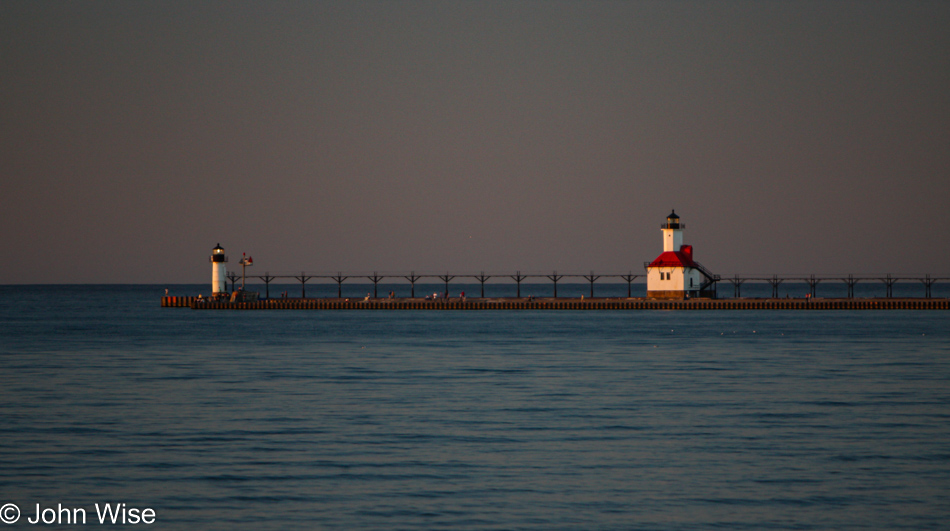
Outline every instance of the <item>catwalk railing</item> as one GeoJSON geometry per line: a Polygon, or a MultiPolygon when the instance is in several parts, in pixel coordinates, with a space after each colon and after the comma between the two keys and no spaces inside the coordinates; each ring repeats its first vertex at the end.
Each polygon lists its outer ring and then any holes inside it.
{"type": "MultiPolygon", "coordinates": [[[[633,297],[633,282],[639,278],[647,278],[644,273],[589,273],[527,272],[517,271],[513,273],[455,273],[379,272],[375,271],[371,273],[311,273],[307,272],[249,275],[243,276],[231,271],[227,276],[233,292],[240,282],[243,287],[247,279],[257,279],[264,283],[264,298],[270,298],[270,284],[275,281],[292,279],[301,284],[301,298],[306,298],[307,283],[312,281],[336,284],[338,297],[343,298],[343,283],[367,280],[373,285],[373,298],[379,298],[378,285],[384,280],[409,283],[411,298],[416,298],[415,287],[420,281],[435,280],[444,285],[445,293],[450,292],[450,282],[469,278],[481,285],[480,297],[485,298],[485,284],[490,281],[514,282],[516,290],[516,297],[521,298],[521,286],[524,281],[543,279],[553,284],[553,297],[558,298],[558,282],[567,279],[583,280],[590,285],[589,296],[595,297],[595,284],[598,280],[619,279],[627,283],[627,297],[633,297]]],[[[845,276],[797,275],[746,276],[738,275],[727,277],[712,274],[703,269],[704,276],[711,280],[710,284],[715,292],[717,283],[726,282],[732,284],[734,297],[739,298],[744,283],[767,283],[772,287],[772,298],[779,298],[779,287],[784,283],[800,282],[808,285],[810,297],[817,297],[818,285],[841,282],[847,286],[847,298],[855,298],[855,286],[859,283],[879,282],[883,284],[886,298],[893,298],[893,287],[899,283],[919,283],[923,289],[921,295],[925,298],[932,298],[932,287],[936,284],[950,281],[950,277],[942,277],[902,275],[898,276],[890,274],[858,276],[851,274],[845,276]]]]}
{"type": "Polygon", "coordinates": [[[939,282],[947,282],[950,277],[932,277],[928,274],[923,277],[911,276],[896,276],[889,274],[884,275],[856,276],[852,274],[845,276],[820,276],[812,274],[808,276],[785,276],[773,275],[769,277],[759,276],[751,276],[745,277],[737,275],[721,280],[730,283],[734,286],[734,297],[741,298],[741,285],[747,282],[766,282],[772,287],[772,297],[776,299],[779,295],[779,287],[782,283],[791,282],[800,282],[809,285],[809,295],[816,298],[818,285],[823,282],[843,282],[847,287],[847,298],[854,298],[855,286],[860,282],[881,282],[885,286],[886,298],[893,298],[893,286],[899,282],[920,283],[924,289],[923,297],[932,298],[932,287],[939,282]]]}
{"type": "Polygon", "coordinates": [[[516,296],[521,298],[521,284],[526,280],[536,278],[545,278],[553,283],[554,294],[557,298],[557,282],[566,278],[582,278],[590,284],[590,296],[594,297],[594,285],[597,280],[609,278],[618,278],[627,282],[628,290],[628,297],[632,297],[632,282],[638,278],[645,278],[645,274],[635,274],[631,273],[619,274],[572,273],[560,274],[556,271],[549,273],[523,273],[519,271],[512,273],[465,273],[459,274],[447,273],[397,273],[391,272],[381,273],[375,271],[371,273],[348,273],[338,272],[334,274],[322,273],[293,273],[273,274],[266,272],[261,275],[247,275],[243,277],[234,272],[229,272],[227,276],[234,292],[239,281],[244,286],[245,278],[258,279],[265,284],[265,298],[270,298],[269,289],[271,282],[281,279],[293,279],[301,284],[301,297],[306,297],[306,283],[313,280],[336,283],[338,288],[338,297],[342,297],[343,282],[361,279],[369,280],[373,285],[373,298],[378,298],[378,285],[385,279],[405,280],[411,286],[411,297],[415,299],[415,286],[420,280],[435,279],[444,284],[446,293],[450,291],[450,282],[459,279],[473,279],[481,285],[481,297],[485,296],[485,284],[492,279],[501,279],[514,281],[516,288],[516,296]]]}

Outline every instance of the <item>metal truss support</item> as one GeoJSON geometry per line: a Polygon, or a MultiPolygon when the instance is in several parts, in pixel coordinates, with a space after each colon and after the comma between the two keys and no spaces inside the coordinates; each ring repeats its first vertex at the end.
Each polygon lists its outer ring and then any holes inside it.
{"type": "Polygon", "coordinates": [[[520,271],[517,271],[515,275],[509,277],[516,281],[517,287],[517,298],[521,298],[520,289],[520,285],[523,280],[528,277],[522,275],[520,271]]]}
{"type": "Polygon", "coordinates": [[[589,275],[583,275],[583,277],[590,282],[590,297],[593,298],[594,296],[594,282],[601,277],[598,275],[594,275],[592,270],[589,275]]]}
{"type": "Polygon", "coordinates": [[[632,298],[632,281],[642,275],[634,275],[628,272],[629,273],[625,275],[621,275],[621,278],[627,281],[628,285],[628,289],[627,298],[632,298]]]}
{"type": "Polygon", "coordinates": [[[483,271],[478,275],[473,277],[480,282],[481,288],[481,293],[480,297],[483,298],[485,297],[484,286],[486,281],[492,277],[485,275],[483,271]]]}
{"type": "Polygon", "coordinates": [[[897,282],[898,278],[891,278],[891,274],[887,274],[885,278],[879,280],[885,283],[886,289],[886,298],[892,298],[893,292],[892,294],[892,289],[893,285],[897,282]]]}
{"type": "Polygon", "coordinates": [[[860,279],[855,279],[853,274],[849,274],[847,279],[842,279],[847,285],[848,291],[847,298],[854,298],[854,286],[858,283],[860,279]]]}
{"type": "Polygon", "coordinates": [[[236,286],[236,282],[240,277],[234,272],[229,272],[227,276],[227,277],[231,282],[231,292],[235,291],[236,286]]]}
{"type": "Polygon", "coordinates": [[[420,276],[415,275],[414,270],[409,275],[404,277],[410,282],[411,286],[411,298],[415,298],[415,285],[416,281],[420,279],[420,276]]]}
{"type": "Polygon", "coordinates": [[[454,275],[450,275],[447,273],[444,275],[440,275],[437,277],[445,283],[445,290],[446,298],[450,297],[449,296],[449,282],[456,277],[454,275]]]}
{"type": "Polygon", "coordinates": [[[338,298],[342,298],[342,283],[349,277],[342,276],[342,272],[338,272],[336,276],[331,276],[330,278],[337,282],[338,286],[338,298]]]}
{"type": "Polygon", "coordinates": [[[553,282],[553,297],[556,298],[558,297],[557,292],[557,283],[564,275],[558,275],[555,270],[552,275],[546,275],[547,278],[553,282]]]}
{"type": "Polygon", "coordinates": [[[269,299],[269,283],[275,279],[276,277],[269,275],[269,272],[265,272],[265,274],[259,277],[265,284],[265,298],[269,299]]]}
{"type": "Polygon", "coordinates": [[[772,298],[778,298],[778,290],[779,286],[785,279],[780,279],[777,275],[773,275],[773,277],[767,280],[772,287],[772,298]]]}
{"type": "Polygon", "coordinates": [[[372,276],[368,276],[367,278],[372,281],[374,285],[373,298],[378,298],[378,285],[379,281],[385,278],[384,276],[380,276],[374,271],[372,276]]]}
{"type": "Polygon", "coordinates": [[[821,279],[817,279],[815,275],[813,273],[808,280],[807,278],[806,280],[810,288],[810,293],[812,298],[816,298],[816,288],[821,279]]]}
{"type": "Polygon", "coordinates": [[[931,299],[931,289],[932,285],[937,281],[931,278],[928,273],[925,278],[920,280],[924,284],[925,288],[925,298],[931,299]]]}
{"type": "Polygon", "coordinates": [[[741,285],[748,279],[742,279],[737,275],[732,279],[726,279],[733,284],[734,288],[734,297],[738,299],[741,295],[741,285]]]}
{"type": "Polygon", "coordinates": [[[302,286],[302,298],[306,298],[305,286],[307,281],[314,277],[308,276],[304,273],[302,272],[300,276],[295,276],[296,279],[301,282],[302,286]]]}

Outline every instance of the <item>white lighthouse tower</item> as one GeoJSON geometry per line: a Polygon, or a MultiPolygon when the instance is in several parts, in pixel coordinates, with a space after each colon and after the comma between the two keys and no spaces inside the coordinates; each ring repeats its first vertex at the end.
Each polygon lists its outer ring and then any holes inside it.
{"type": "Polygon", "coordinates": [[[224,250],[219,243],[213,250],[209,260],[212,264],[212,294],[215,295],[226,292],[226,268],[225,264],[228,260],[224,250]]]}
{"type": "Polygon", "coordinates": [[[675,214],[674,209],[668,217],[666,223],[662,224],[661,228],[663,235],[664,252],[678,251],[683,244],[683,234],[682,232],[685,228],[685,224],[681,224],[679,216],[675,214]]]}
{"type": "Polygon", "coordinates": [[[720,279],[719,275],[714,275],[693,259],[693,246],[683,244],[683,232],[685,224],[680,223],[680,219],[674,210],[667,218],[665,223],[661,225],[663,236],[663,253],[653,261],[644,264],[647,274],[647,296],[651,298],[672,299],[680,299],[692,297],[715,297],[715,290],[710,288],[720,279]]]}

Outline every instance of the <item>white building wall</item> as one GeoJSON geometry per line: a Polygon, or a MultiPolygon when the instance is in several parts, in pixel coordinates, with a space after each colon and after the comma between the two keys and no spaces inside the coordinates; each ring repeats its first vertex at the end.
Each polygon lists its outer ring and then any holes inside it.
{"type": "Polygon", "coordinates": [[[702,276],[699,270],[691,268],[689,268],[684,282],[685,289],[689,291],[694,291],[699,290],[702,282],[702,276]]]}
{"type": "Polygon", "coordinates": [[[664,289],[660,287],[662,281],[660,279],[660,273],[659,268],[649,268],[647,275],[647,291],[656,291],[664,289]]]}
{"type": "Polygon", "coordinates": [[[670,268],[666,271],[670,273],[670,280],[666,280],[667,290],[681,291],[684,290],[684,268],[670,268]]]}
{"type": "Polygon", "coordinates": [[[686,280],[684,268],[678,267],[654,267],[649,269],[647,276],[648,291],[683,291],[686,280]],[[668,273],[670,279],[665,279],[668,273]]]}
{"type": "Polygon", "coordinates": [[[681,229],[662,229],[663,235],[664,252],[675,251],[679,251],[683,243],[683,234],[681,229]]]}
{"type": "Polygon", "coordinates": [[[699,291],[702,281],[702,275],[698,270],[693,268],[671,267],[654,267],[648,269],[647,278],[647,291],[699,291]],[[666,273],[669,273],[669,280],[666,279],[666,273]]]}
{"type": "Polygon", "coordinates": [[[213,267],[212,276],[212,292],[215,293],[226,292],[226,267],[224,262],[212,262],[213,267]]]}

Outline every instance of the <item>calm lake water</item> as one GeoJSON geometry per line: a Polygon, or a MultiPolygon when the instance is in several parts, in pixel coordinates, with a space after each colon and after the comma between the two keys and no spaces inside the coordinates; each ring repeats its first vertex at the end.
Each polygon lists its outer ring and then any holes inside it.
{"type": "MultiPolygon", "coordinates": [[[[947,529],[950,518],[950,311],[467,312],[196,311],[158,307],[166,286],[0,286],[5,303],[0,310],[0,504],[16,503],[23,515],[12,528],[28,527],[36,506],[84,508],[90,525],[99,525],[94,504],[117,503],[156,511],[155,529],[632,529],[655,530],[734,529],[947,529]]],[[[170,286],[171,294],[194,295],[207,286],[170,286]]]]}

